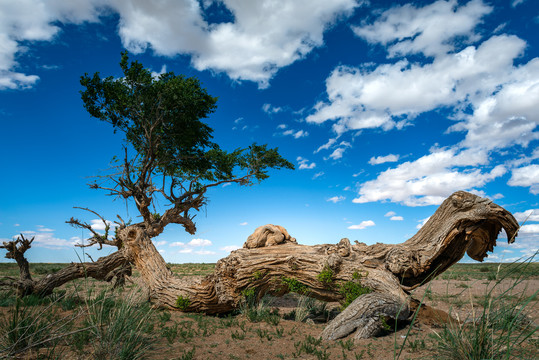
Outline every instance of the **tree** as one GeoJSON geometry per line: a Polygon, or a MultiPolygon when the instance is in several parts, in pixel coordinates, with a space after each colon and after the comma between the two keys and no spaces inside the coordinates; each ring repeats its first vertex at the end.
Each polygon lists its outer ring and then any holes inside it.
{"type": "Polygon", "coordinates": [[[157,306],[184,311],[203,312],[211,314],[228,312],[238,307],[248,293],[261,298],[264,294],[282,295],[293,290],[322,300],[343,302],[350,305],[326,327],[321,336],[326,339],[336,339],[355,332],[355,338],[368,338],[381,332],[388,322],[406,319],[412,309],[410,291],[445,271],[467,253],[473,260],[482,261],[495,246],[498,233],[504,228],[509,243],[513,242],[519,226],[512,214],[491,201],[466,192],[457,192],[448,197],[424,226],[410,239],[400,244],[377,244],[369,246],[356,242],[353,246],[347,238],[334,245],[326,244],[311,246],[299,245],[283,227],[269,224],[258,228],[247,240],[243,248],[218,261],[214,273],[201,280],[174,277],[150,239],[160,234],[170,223],[181,224],[190,234],[196,231],[193,214],[205,203],[207,188],[228,182],[246,185],[265,179],[269,168],[292,168],[291,164],[281,157],[276,150],[254,144],[247,149],[227,153],[211,140],[211,129],[200,121],[215,109],[215,98],[210,97],[195,79],[188,79],[169,73],[154,79],[149,71],[136,62],[128,64],[128,57],[124,52],[121,64],[125,77],[120,79],[83,76],[81,82],[86,89],[82,94],[86,109],[95,117],[112,124],[114,129],[123,132],[132,149],[125,149],[123,159],[114,172],[90,186],[96,189],[105,189],[111,195],[133,200],[144,221],[129,225],[120,218],[115,234],[109,238],[110,227],[104,218],[105,234],[96,233],[90,225],[74,218],[68,221],[72,225],[85,228],[93,233],[88,245],[110,245],[118,247],[117,251],[92,263],[72,264],[56,273],[35,281],[31,279],[24,253],[32,242],[24,237],[3,244],[8,251],[6,257],[16,259],[22,272],[19,279],[6,279],[5,283],[17,287],[21,296],[33,293],[48,294],[56,287],[77,277],[90,276],[99,279],[121,282],[134,264],[149,290],[150,298],[157,306]],[[151,207],[157,196],[166,199],[170,205],[163,214],[151,213],[151,207]]]}
{"type": "MultiPolygon", "coordinates": [[[[170,224],[181,224],[190,235],[196,232],[195,214],[206,202],[207,189],[226,183],[237,183],[241,185],[250,185],[268,178],[268,169],[294,169],[293,165],[279,155],[278,150],[262,145],[253,144],[246,149],[237,149],[231,152],[224,151],[212,139],[212,128],[202,121],[215,111],[217,98],[210,96],[197,79],[189,78],[169,72],[155,78],[150,71],[137,61],[129,62],[128,53],[123,52],[120,64],[124,76],[120,78],[108,77],[102,79],[98,72],[91,76],[85,73],[80,82],[84,89],[81,93],[84,106],[91,116],[111,124],[114,131],[124,133],[126,143],[122,160],[118,161],[109,174],[101,176],[89,187],[108,191],[109,195],[133,201],[142,218],[141,223],[127,224],[119,215],[115,235],[110,234],[111,224],[93,210],[82,208],[100,217],[105,225],[105,234],[98,233],[87,223],[72,217],[68,223],[74,226],[87,229],[92,235],[84,246],[109,245],[117,247],[118,251],[93,263],[83,264],[72,264],[59,276],[50,276],[47,281],[32,281],[29,271],[21,271],[21,280],[8,279],[8,283],[18,288],[21,295],[32,293],[49,294],[56,287],[77,277],[88,276],[106,280],[114,278],[121,284],[125,275],[130,273],[132,264],[138,267],[146,280],[152,283],[171,273],[150,240],[159,235],[170,224]],[[167,209],[162,215],[151,211],[156,200],[164,200],[167,204],[167,209]]],[[[5,244],[9,257],[16,259],[24,259],[24,253],[30,246],[32,240],[23,237],[5,244]]]]}

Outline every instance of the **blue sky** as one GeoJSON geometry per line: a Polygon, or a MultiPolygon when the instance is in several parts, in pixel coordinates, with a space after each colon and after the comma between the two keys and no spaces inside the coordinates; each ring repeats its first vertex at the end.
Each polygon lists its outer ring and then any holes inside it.
{"type": "MultiPolygon", "coordinates": [[[[120,76],[119,58],[123,49],[156,73],[167,71],[198,77],[211,95],[219,97],[218,109],[208,120],[218,144],[230,150],[257,142],[279,148],[282,155],[296,165],[296,170],[272,171],[270,179],[254,187],[226,186],[210,190],[208,205],[197,214],[198,233],[194,237],[173,225],[154,241],[167,262],[214,262],[240,246],[256,227],[269,223],[283,225],[301,244],[336,243],[343,237],[368,243],[399,243],[412,236],[443,200],[456,190],[466,190],[488,197],[513,212],[520,222],[528,219],[514,245],[507,246],[504,239],[486,261],[510,261],[533,254],[539,243],[539,3],[532,0],[407,2],[336,0],[261,1],[239,0],[163,1],[87,0],[83,1],[0,0],[0,179],[0,238],[5,241],[20,233],[36,237],[27,257],[34,262],[74,262],[85,256],[74,244],[90,234],[64,224],[72,216],[101,226],[94,215],[72,207],[88,207],[112,221],[117,214],[138,221],[133,206],[86,187],[93,177],[105,172],[113,156],[121,154],[122,140],[107,124],[91,118],[82,107],[79,79],[84,73],[120,76]]],[[[113,249],[87,250],[94,257],[109,254],[113,249]]],[[[157,203],[156,211],[163,212],[167,204],[157,203]]]]}

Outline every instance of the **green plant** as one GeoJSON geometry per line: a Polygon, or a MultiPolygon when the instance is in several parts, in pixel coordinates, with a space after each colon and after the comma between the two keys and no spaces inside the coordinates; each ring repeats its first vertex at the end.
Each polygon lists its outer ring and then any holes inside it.
{"type": "Polygon", "coordinates": [[[254,272],[252,276],[254,280],[258,280],[262,279],[262,278],[264,275],[265,274],[261,271],[258,270],[254,272]]]}
{"type": "Polygon", "coordinates": [[[309,292],[309,288],[305,285],[299,282],[297,279],[285,277],[282,277],[281,280],[283,284],[285,284],[290,292],[294,292],[301,295],[303,294],[307,294],[309,292]]]}
{"type": "Polygon", "coordinates": [[[512,263],[504,273],[500,273],[500,266],[494,277],[496,280],[493,286],[488,288],[480,306],[471,302],[472,310],[470,317],[461,321],[451,321],[432,337],[436,340],[438,354],[441,359],[464,359],[533,358],[530,352],[537,351],[529,341],[539,328],[526,318],[527,307],[532,303],[539,293],[539,288],[530,296],[526,296],[522,290],[517,290],[517,286],[525,280],[524,276],[514,277],[510,285],[500,286],[501,282],[512,273],[512,269],[521,274],[526,274],[525,268],[532,262],[535,255],[523,263],[512,263]]]}
{"type": "Polygon", "coordinates": [[[51,319],[50,315],[40,309],[30,307],[24,304],[21,299],[17,298],[14,308],[12,308],[8,316],[0,318],[0,353],[15,354],[33,348],[45,346],[48,341],[51,329],[49,325],[51,319]]]}
{"type": "Polygon", "coordinates": [[[245,339],[246,333],[245,331],[240,332],[236,330],[234,330],[231,334],[231,338],[234,339],[242,340],[245,339]]]}
{"type": "Polygon", "coordinates": [[[244,300],[240,305],[240,313],[246,316],[250,322],[257,322],[264,321],[271,325],[278,325],[280,321],[280,317],[278,313],[278,309],[270,309],[270,299],[266,296],[259,300],[258,300],[253,288],[253,292],[249,291],[250,292],[245,296],[244,300]]]}
{"type": "Polygon", "coordinates": [[[88,314],[87,319],[94,349],[93,359],[138,359],[143,358],[153,341],[149,336],[146,336],[146,328],[151,322],[152,310],[147,302],[138,303],[134,295],[129,296],[118,302],[111,293],[102,292],[95,300],[86,302],[87,310],[88,314]]]}
{"type": "Polygon", "coordinates": [[[354,346],[354,343],[352,339],[349,339],[345,342],[341,340],[338,342],[340,346],[344,349],[349,351],[353,350],[354,346]]]}
{"type": "Polygon", "coordinates": [[[190,303],[190,299],[188,297],[184,297],[181,295],[177,297],[176,303],[176,307],[183,311],[185,310],[189,307],[190,303]]]}
{"type": "Polygon", "coordinates": [[[354,301],[358,297],[365,294],[372,292],[370,288],[366,287],[361,284],[361,277],[358,272],[358,275],[351,281],[347,281],[343,283],[339,284],[339,292],[343,297],[342,309],[344,309],[354,301]]]}
{"type": "Polygon", "coordinates": [[[178,359],[179,360],[190,360],[194,359],[195,349],[195,347],[193,347],[192,350],[189,351],[185,350],[184,351],[178,359]]]}
{"type": "Polygon", "coordinates": [[[321,282],[326,286],[327,286],[333,282],[333,278],[334,274],[333,270],[327,266],[325,266],[321,272],[317,275],[317,279],[321,282]]]}
{"type": "Polygon", "coordinates": [[[178,336],[178,323],[174,323],[174,325],[170,326],[166,326],[162,327],[161,332],[162,336],[164,336],[169,344],[173,344],[176,339],[178,336]]]}

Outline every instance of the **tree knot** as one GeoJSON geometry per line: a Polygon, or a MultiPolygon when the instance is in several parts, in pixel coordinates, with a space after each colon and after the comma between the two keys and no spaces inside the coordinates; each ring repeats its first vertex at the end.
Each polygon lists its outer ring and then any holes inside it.
{"type": "Polygon", "coordinates": [[[256,248],[265,247],[283,244],[288,243],[296,243],[296,239],[290,236],[285,228],[281,226],[277,225],[268,224],[263,226],[258,227],[247,239],[243,246],[243,248],[251,249],[256,248]]]}

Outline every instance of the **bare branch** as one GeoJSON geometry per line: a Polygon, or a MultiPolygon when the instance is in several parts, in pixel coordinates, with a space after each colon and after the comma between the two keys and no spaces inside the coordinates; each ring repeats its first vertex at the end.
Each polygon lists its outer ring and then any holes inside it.
{"type": "Polygon", "coordinates": [[[78,244],[74,246],[81,247],[89,247],[99,243],[99,250],[103,249],[102,248],[103,244],[112,246],[121,247],[121,241],[118,239],[110,240],[108,239],[109,235],[110,225],[101,215],[94,211],[90,209],[81,207],[73,207],[75,208],[84,210],[90,212],[99,217],[105,226],[105,234],[103,235],[94,230],[90,224],[81,221],[72,217],[70,220],[65,222],[75,227],[89,230],[93,235],[93,236],[87,239],[88,244],[78,244]]]}

